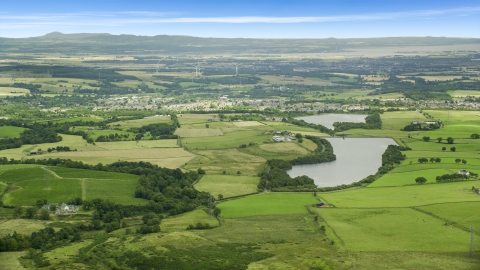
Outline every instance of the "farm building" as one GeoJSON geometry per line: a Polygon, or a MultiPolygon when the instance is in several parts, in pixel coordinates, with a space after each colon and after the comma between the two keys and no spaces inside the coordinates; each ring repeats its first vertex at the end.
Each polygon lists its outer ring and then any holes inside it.
{"type": "Polygon", "coordinates": [[[49,211],[53,211],[53,209],[57,209],[58,205],[58,203],[50,203],[52,204],[47,204],[42,207],[43,208],[49,211]]]}
{"type": "Polygon", "coordinates": [[[39,155],[47,153],[44,151],[32,151],[31,153],[30,151],[28,155],[39,155]]]}
{"type": "Polygon", "coordinates": [[[434,125],[438,123],[437,122],[425,121],[421,121],[413,120],[412,123],[414,125],[420,124],[421,125],[432,125],[430,124],[434,125]]]}
{"type": "Polygon", "coordinates": [[[458,174],[462,175],[466,175],[466,176],[470,175],[470,172],[467,170],[460,170],[459,169],[458,174]]]}
{"type": "Polygon", "coordinates": [[[65,215],[76,214],[79,208],[79,206],[73,205],[68,205],[64,203],[63,203],[58,207],[57,208],[55,212],[55,215],[65,215]]]}
{"type": "Polygon", "coordinates": [[[285,141],[285,137],[276,135],[272,137],[273,140],[277,142],[281,142],[285,141]]]}

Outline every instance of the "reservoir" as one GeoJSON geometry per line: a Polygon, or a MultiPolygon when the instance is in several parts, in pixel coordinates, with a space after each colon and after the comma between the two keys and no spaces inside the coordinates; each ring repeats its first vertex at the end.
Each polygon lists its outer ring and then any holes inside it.
{"type": "Polygon", "coordinates": [[[294,118],[299,120],[303,120],[308,123],[319,124],[324,126],[333,130],[334,129],[333,124],[335,122],[365,122],[365,119],[367,115],[357,114],[325,114],[321,115],[309,116],[294,118]]]}
{"type": "Polygon", "coordinates": [[[297,176],[306,175],[313,179],[318,187],[330,187],[343,184],[349,184],[360,180],[371,174],[375,174],[381,165],[382,155],[389,144],[397,145],[393,139],[389,138],[346,138],[346,139],[340,138],[325,138],[332,144],[336,157],[335,161],[326,163],[302,165],[294,165],[292,169],[286,172],[293,178],[297,176]]]}

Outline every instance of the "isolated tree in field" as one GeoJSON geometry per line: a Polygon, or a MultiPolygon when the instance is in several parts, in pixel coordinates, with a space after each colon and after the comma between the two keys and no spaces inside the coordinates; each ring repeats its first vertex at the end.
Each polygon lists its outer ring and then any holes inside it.
{"type": "Polygon", "coordinates": [[[438,163],[442,162],[441,161],[441,159],[439,158],[435,158],[435,162],[438,163]]]}
{"type": "Polygon", "coordinates": [[[30,207],[26,209],[26,212],[25,217],[28,219],[33,219],[35,216],[38,210],[38,209],[34,207],[30,207]]]}
{"type": "Polygon", "coordinates": [[[424,139],[422,140],[427,142],[431,139],[430,138],[429,136],[425,136],[421,139],[424,139]]]}
{"type": "Polygon", "coordinates": [[[48,210],[43,208],[40,211],[39,219],[40,218],[42,220],[49,220],[50,218],[50,214],[48,210]]]}
{"type": "Polygon", "coordinates": [[[209,124],[204,125],[207,127],[205,128],[209,128],[209,124]]]}
{"type": "Polygon", "coordinates": [[[222,200],[224,198],[222,194],[218,194],[218,200],[222,200]]]}
{"type": "Polygon", "coordinates": [[[448,137],[447,139],[447,143],[449,144],[453,144],[454,143],[454,139],[452,137],[448,137]]]}
{"type": "Polygon", "coordinates": [[[480,138],[480,135],[478,133],[474,133],[473,135],[472,133],[470,137],[473,139],[477,139],[480,138]]]}
{"type": "Polygon", "coordinates": [[[464,159],[462,159],[462,163],[465,164],[468,162],[464,159]]]}
{"type": "Polygon", "coordinates": [[[456,159],[455,160],[455,161],[457,164],[461,162],[462,160],[458,158],[456,159]]]}
{"type": "Polygon", "coordinates": [[[456,147],[451,147],[450,150],[451,152],[455,152],[456,151],[456,147]]]}
{"type": "Polygon", "coordinates": [[[431,163],[435,162],[435,158],[432,157],[431,159],[430,157],[430,161],[431,163]]]}
{"type": "Polygon", "coordinates": [[[41,200],[43,199],[39,199],[38,201],[37,199],[36,206],[39,208],[43,207],[42,206],[47,204],[47,200],[45,199],[41,200]]]}
{"type": "Polygon", "coordinates": [[[442,151],[446,151],[446,147],[442,147],[442,151]]]}
{"type": "Polygon", "coordinates": [[[438,143],[442,143],[440,142],[444,139],[442,137],[438,137],[437,139],[438,143]]]}
{"type": "Polygon", "coordinates": [[[14,208],[13,213],[13,217],[15,218],[20,217],[23,213],[23,208],[19,206],[18,206],[14,208]]]}
{"type": "Polygon", "coordinates": [[[423,184],[427,182],[427,179],[424,177],[417,177],[415,180],[416,183],[419,184],[423,184]]]}

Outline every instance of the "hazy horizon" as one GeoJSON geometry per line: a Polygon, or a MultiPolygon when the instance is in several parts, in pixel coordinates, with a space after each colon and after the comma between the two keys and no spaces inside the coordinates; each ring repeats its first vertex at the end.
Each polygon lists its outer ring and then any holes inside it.
{"type": "Polygon", "coordinates": [[[126,35],[149,36],[166,35],[223,38],[288,38],[297,39],[411,37],[425,37],[480,38],[480,3],[471,0],[449,1],[381,1],[377,0],[365,1],[342,0],[338,1],[280,1],[272,2],[247,0],[238,2],[209,0],[200,2],[191,0],[171,2],[131,1],[97,1],[87,0],[79,2],[23,0],[12,3],[3,3],[0,15],[0,37],[14,38],[37,37],[53,32],[60,32],[65,34],[80,33],[106,33],[114,35],[126,35]]]}

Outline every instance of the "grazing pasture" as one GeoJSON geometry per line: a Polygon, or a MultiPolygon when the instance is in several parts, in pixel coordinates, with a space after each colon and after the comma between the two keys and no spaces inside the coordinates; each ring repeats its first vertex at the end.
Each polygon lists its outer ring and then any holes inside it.
{"type": "Polygon", "coordinates": [[[264,124],[257,121],[236,121],[232,123],[234,124],[232,125],[234,125],[238,127],[247,127],[256,126],[260,126],[264,125],[264,124]]]}
{"type": "Polygon", "coordinates": [[[21,252],[0,252],[0,259],[2,266],[2,270],[13,270],[24,269],[24,266],[20,263],[19,259],[23,256],[24,256],[28,253],[25,251],[21,252]]]}
{"type": "Polygon", "coordinates": [[[33,232],[37,231],[44,228],[51,222],[47,221],[33,220],[25,219],[12,219],[8,220],[0,220],[0,237],[3,237],[15,231],[20,234],[29,235],[33,232]]]}
{"type": "Polygon", "coordinates": [[[220,193],[225,198],[242,195],[254,193],[258,191],[257,185],[260,181],[260,177],[247,176],[235,175],[204,175],[201,179],[195,186],[197,190],[211,193],[216,199],[220,193]]]}
{"type": "Polygon", "coordinates": [[[469,233],[452,226],[446,224],[442,221],[418,211],[407,208],[382,208],[360,209],[349,209],[319,208],[315,210],[321,217],[327,221],[330,226],[344,243],[348,251],[425,251],[448,252],[463,252],[467,254],[469,247],[469,233]]]}
{"type": "Polygon", "coordinates": [[[47,199],[48,202],[54,202],[58,203],[67,202],[72,199],[78,197],[89,200],[97,198],[109,199],[111,201],[122,204],[128,204],[135,205],[147,203],[149,201],[133,197],[138,183],[138,175],[109,172],[79,169],[59,167],[35,167],[15,169],[15,165],[10,165],[10,169],[0,174],[0,180],[13,183],[14,185],[13,189],[4,195],[3,203],[14,205],[34,205],[37,199],[47,199]],[[45,175],[48,175],[48,190],[45,175]]]}
{"type": "Polygon", "coordinates": [[[299,214],[303,214],[307,212],[305,206],[314,204],[319,201],[310,193],[263,193],[257,195],[247,196],[247,197],[220,203],[218,206],[222,211],[222,216],[227,218],[266,215],[278,215],[299,214]]]}
{"type": "Polygon", "coordinates": [[[157,117],[152,117],[140,119],[130,120],[126,120],[115,122],[108,124],[112,127],[116,127],[118,126],[125,129],[144,126],[145,125],[160,123],[170,123],[171,121],[170,116],[161,116],[157,117]]]}
{"type": "Polygon", "coordinates": [[[29,90],[24,88],[8,87],[0,87],[0,96],[16,96],[28,94],[31,92],[29,90]]]}
{"type": "Polygon", "coordinates": [[[183,138],[186,137],[199,137],[218,136],[222,136],[223,134],[222,130],[221,129],[211,128],[178,128],[175,132],[174,134],[179,136],[183,138]]]}
{"type": "Polygon", "coordinates": [[[251,142],[259,144],[271,139],[271,135],[264,135],[261,131],[251,130],[245,130],[243,131],[236,131],[225,133],[224,132],[224,136],[206,137],[182,138],[182,145],[190,150],[198,150],[217,149],[234,148],[238,147],[242,144],[248,144],[251,142]]]}
{"type": "Polygon", "coordinates": [[[96,145],[100,148],[107,150],[126,150],[131,149],[154,148],[174,148],[179,147],[176,139],[168,139],[164,140],[150,140],[130,141],[107,142],[96,142],[96,145]]]}
{"type": "Polygon", "coordinates": [[[20,137],[20,135],[26,128],[11,126],[0,126],[0,137],[3,138],[16,138],[20,137]]]}
{"type": "Polygon", "coordinates": [[[209,226],[216,227],[219,225],[218,220],[209,216],[205,210],[201,209],[198,209],[193,211],[167,218],[162,220],[161,226],[163,232],[171,232],[185,229],[191,224],[196,225],[198,222],[211,224],[209,226]]]}
{"type": "Polygon", "coordinates": [[[201,168],[207,172],[207,175],[212,174],[221,174],[225,171],[226,174],[236,174],[239,170],[243,176],[244,175],[257,176],[265,165],[266,160],[263,158],[242,152],[236,149],[220,149],[216,150],[195,150],[194,153],[197,154],[197,157],[188,162],[184,167],[185,169],[194,170],[201,168]]]}
{"type": "Polygon", "coordinates": [[[448,223],[457,224],[465,228],[469,229],[471,224],[475,226],[476,232],[480,226],[480,202],[456,202],[458,203],[435,204],[423,206],[417,208],[427,212],[440,217],[448,221],[448,223]]]}
{"type": "Polygon", "coordinates": [[[329,204],[333,204],[337,207],[362,208],[379,207],[404,207],[419,206],[437,203],[462,202],[473,201],[480,201],[480,196],[470,191],[473,185],[479,182],[466,181],[461,182],[456,182],[436,184],[429,184],[409,186],[393,187],[363,188],[338,192],[320,193],[321,198],[326,200],[329,204]]]}

